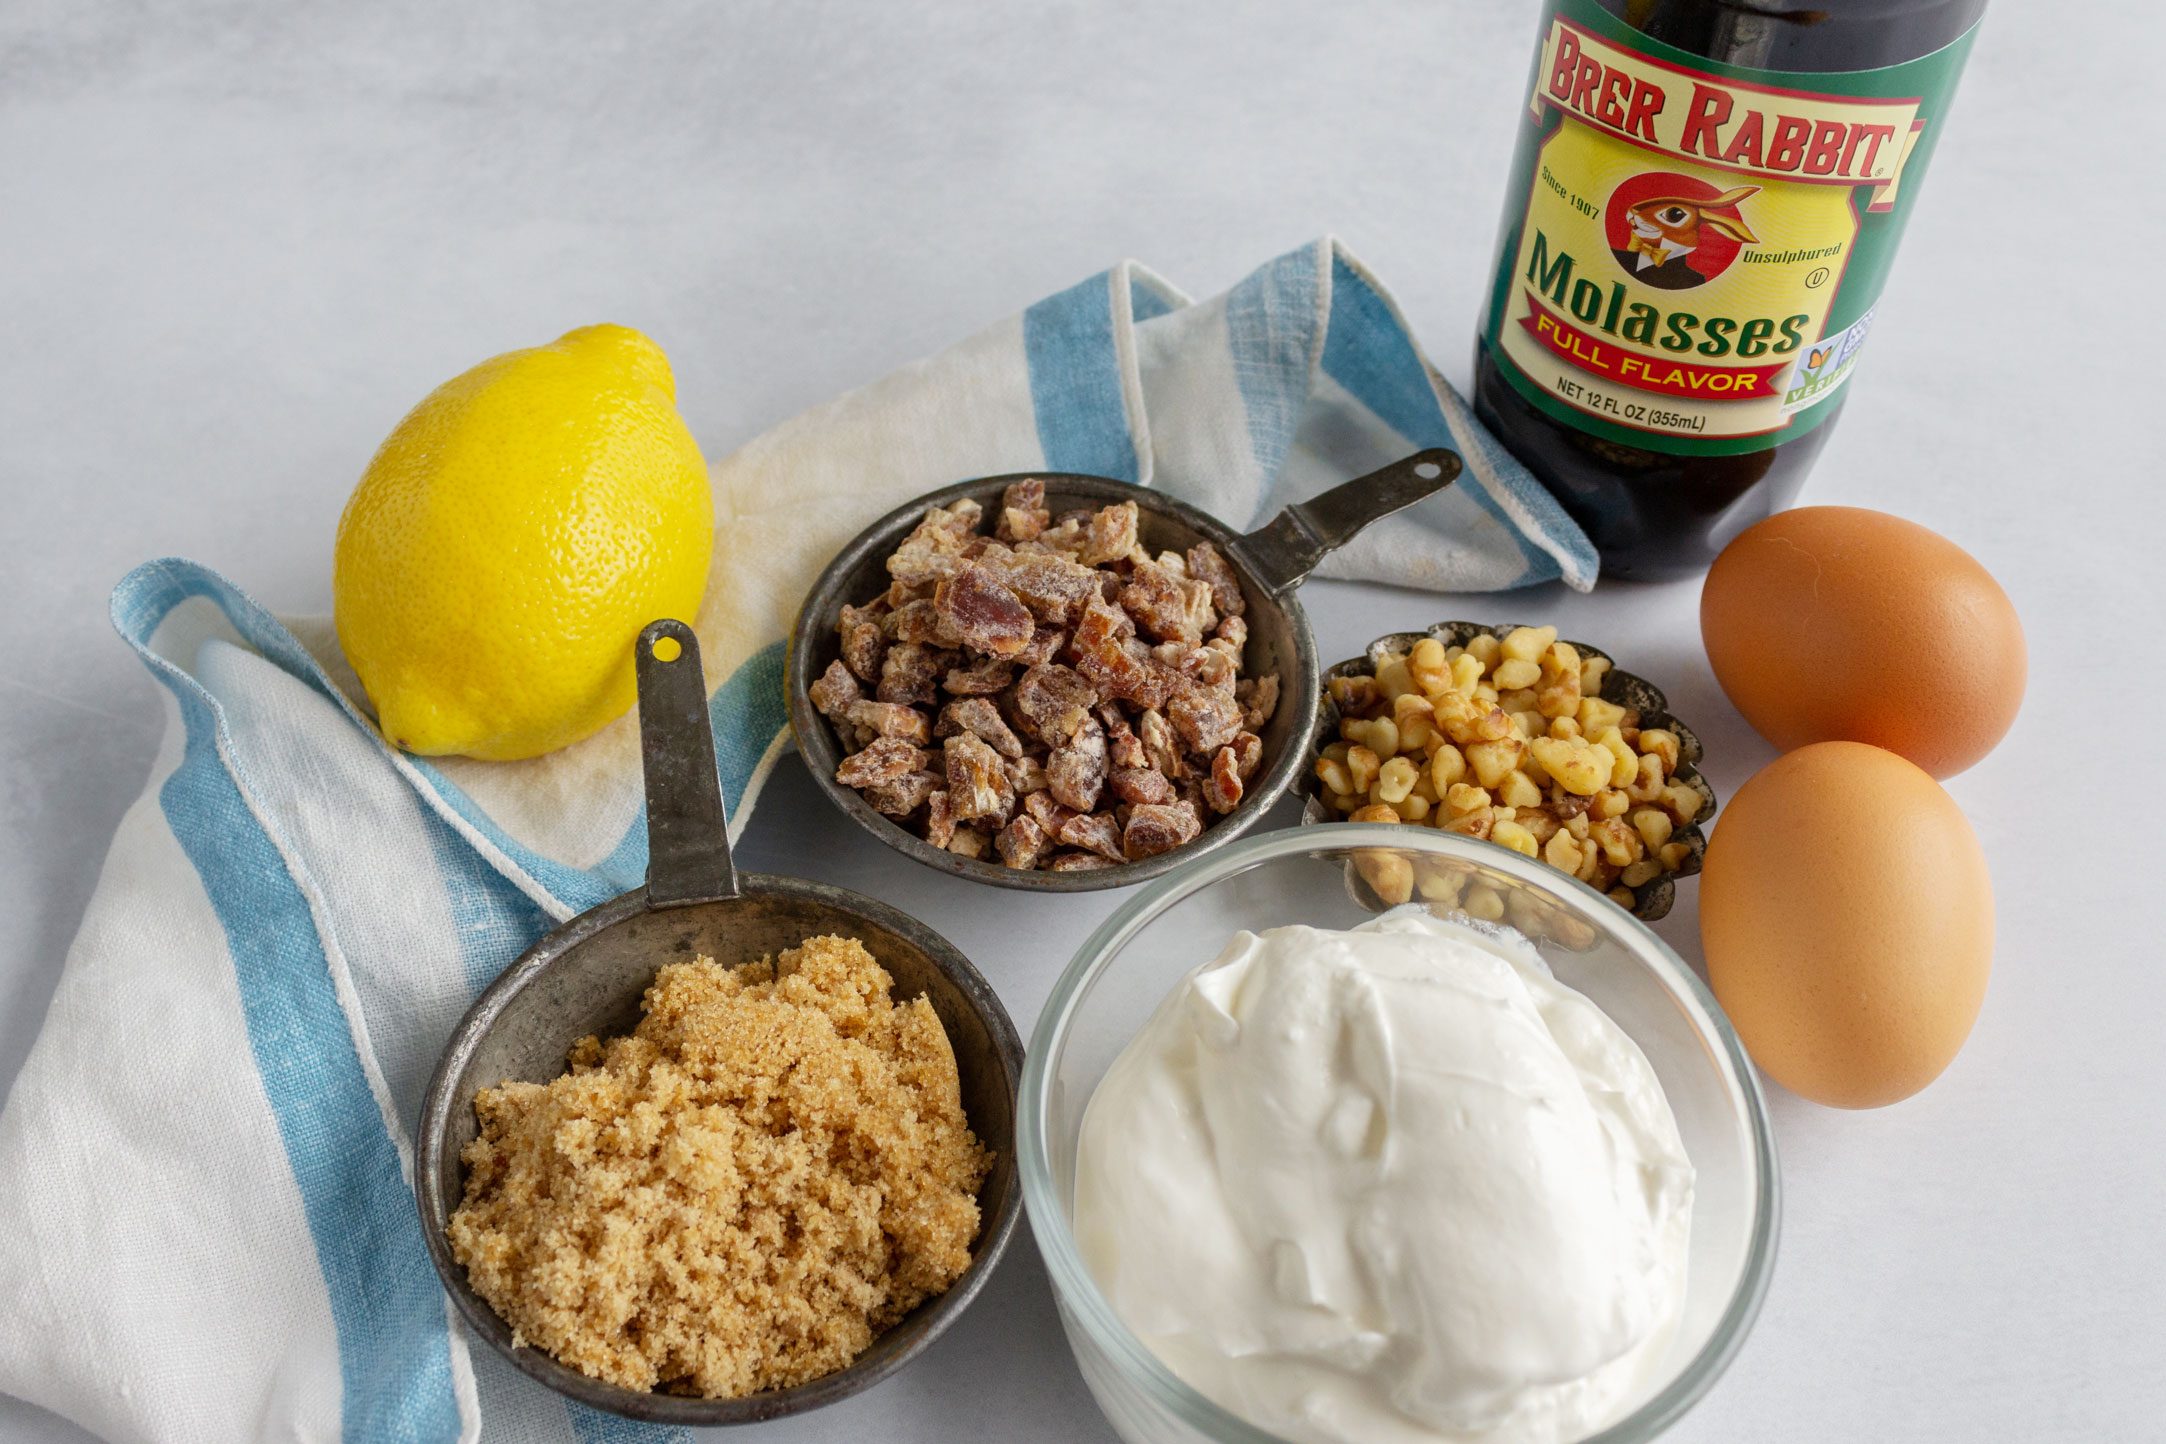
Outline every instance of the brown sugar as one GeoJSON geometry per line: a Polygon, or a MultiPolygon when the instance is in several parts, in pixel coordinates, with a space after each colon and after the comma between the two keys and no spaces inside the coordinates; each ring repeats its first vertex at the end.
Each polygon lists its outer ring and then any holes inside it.
{"type": "Polygon", "coordinates": [[[991,1161],[966,1124],[952,1048],[928,1000],[892,1001],[890,977],[857,940],[824,935],[759,963],[728,967],[706,957],[662,968],[643,999],[645,1016],[631,1036],[575,1044],[567,1073],[547,1084],[508,1082],[475,1098],[481,1132],[462,1154],[470,1174],[446,1233],[473,1287],[528,1342],[587,1375],[625,1387],[726,1398],[804,1382],[843,1368],[915,1305],[946,1290],[966,1269],[980,1217],[974,1195],[991,1161]]]}

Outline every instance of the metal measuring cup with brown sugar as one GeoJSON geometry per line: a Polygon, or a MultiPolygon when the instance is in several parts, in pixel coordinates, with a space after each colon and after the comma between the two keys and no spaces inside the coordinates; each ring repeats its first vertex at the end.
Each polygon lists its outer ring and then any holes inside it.
{"type": "Polygon", "coordinates": [[[647,884],[576,916],[535,943],[480,995],[453,1032],[427,1089],[416,1142],[415,1187],[428,1254],[469,1328],[523,1372],[561,1394],[632,1419],[697,1426],[754,1422],[800,1413],[854,1394],[902,1368],[958,1317],[985,1282],[1012,1236],[1021,1206],[1015,1159],[1015,1100],[1022,1064],[1022,1044],[1002,1003],[966,957],[931,929],[886,904],[835,887],[791,877],[739,873],[731,859],[698,644],[688,625],[660,620],[641,632],[636,667],[650,857],[647,884]],[[629,1034],[640,1021],[643,996],[662,965],[707,956],[726,964],[775,957],[823,933],[857,939],[890,976],[897,1000],[921,996],[929,1000],[953,1051],[962,1106],[970,1127],[994,1160],[978,1190],[979,1225],[967,1269],[944,1292],[916,1306],[843,1369],[801,1384],[726,1399],[639,1392],[588,1376],[515,1337],[514,1329],[476,1292],[451,1250],[445,1229],[465,1190],[462,1153],[478,1132],[475,1095],[510,1080],[544,1083],[565,1073],[568,1051],[578,1039],[629,1034]]]}

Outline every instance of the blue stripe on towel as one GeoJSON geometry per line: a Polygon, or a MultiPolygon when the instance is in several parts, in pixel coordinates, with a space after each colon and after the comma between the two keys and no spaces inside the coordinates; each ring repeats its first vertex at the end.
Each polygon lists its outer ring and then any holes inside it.
{"type": "MultiPolygon", "coordinates": [[[[1415,447],[1448,446],[1464,451],[1445,419],[1418,351],[1385,302],[1343,260],[1333,258],[1332,305],[1322,361],[1324,372],[1415,447]]],[[[1515,543],[1526,565],[1519,584],[1549,580],[1560,574],[1557,563],[1522,533],[1485,488],[1467,479],[1453,489],[1473,499],[1515,543]]]]}
{"type": "Polygon", "coordinates": [[[299,1190],[327,1290],[340,1354],[342,1438],[352,1444],[447,1444],[460,1434],[443,1295],[422,1249],[410,1192],[360,1060],[307,899],[219,753],[223,719],[201,686],[145,650],[152,671],[178,700],[186,731],[184,760],[159,791],[168,826],[194,866],[227,938],[254,1060],[299,1190]]]}
{"type": "Polygon", "coordinates": [[[1175,302],[1153,283],[1131,284],[1130,290],[1131,314],[1134,323],[1140,324],[1170,313],[1177,308],[1175,302]]]}
{"type": "Polygon", "coordinates": [[[458,938],[463,976],[469,992],[477,994],[499,976],[507,966],[553,926],[552,920],[517,886],[478,857],[467,840],[435,814],[423,808],[421,822],[445,887],[452,921],[458,938]]]}
{"type": "Polygon", "coordinates": [[[572,913],[582,912],[625,890],[596,871],[584,870],[545,856],[513,838],[438,769],[423,758],[408,755],[405,759],[424,779],[445,804],[572,913]]]}
{"type": "MultiPolygon", "coordinates": [[[[338,705],[349,720],[383,746],[377,728],[334,686],[312,655],[258,602],[206,567],[180,559],[169,558],[142,564],[124,578],[112,596],[112,617],[117,631],[141,653],[159,624],[179,603],[197,596],[213,602],[246,644],[338,705]]],[[[622,890],[596,875],[547,858],[509,837],[460,789],[424,759],[406,754],[404,758],[426,782],[436,798],[502,851],[505,856],[573,912],[583,911],[622,890]]]]}
{"type": "Polygon", "coordinates": [[[567,1410],[578,1444],[691,1444],[693,1435],[685,1428],[636,1422],[574,1401],[567,1401],[567,1410]]]}
{"type": "Polygon", "coordinates": [[[1021,321],[1037,430],[1046,468],[1136,481],[1140,475],[1122,387],[1122,375],[1115,344],[1112,296],[1112,273],[1108,271],[1028,307],[1021,321]]]}
{"type": "MultiPolygon", "coordinates": [[[[114,625],[180,703],[187,740],[183,762],[159,793],[168,824],[195,867],[228,939],[253,1056],[298,1185],[328,1293],[340,1348],[342,1437],[354,1444],[449,1444],[462,1427],[451,1377],[449,1330],[440,1288],[422,1248],[409,1190],[361,1064],[305,897],[216,750],[223,723],[216,702],[192,679],[147,647],[171,609],[196,596],[212,601],[247,644],[353,713],[303,647],[247,596],[199,565],[171,560],[141,567],[115,589],[114,625]]],[[[477,993],[549,927],[549,918],[512,882],[486,863],[438,815],[421,819],[445,882],[467,986],[477,993]]],[[[629,1421],[567,1401],[567,1417],[580,1444],[689,1444],[686,1430],[629,1421]]],[[[782,715],[779,680],[760,685],[780,664],[762,652],[723,689],[738,704],[730,720],[756,716],[763,693],[777,729],[782,715]]],[[[472,806],[456,788],[443,794],[472,806]]]]}
{"type": "Polygon", "coordinates": [[[1226,317],[1234,376],[1245,408],[1251,448],[1261,478],[1277,477],[1309,401],[1317,325],[1317,253],[1313,245],[1272,260],[1236,285],[1227,297],[1226,317]]]}
{"type": "Polygon", "coordinates": [[[332,685],[320,666],[292,634],[250,597],[202,565],[176,558],[167,558],[138,565],[116,588],[111,601],[111,616],[117,632],[139,652],[143,652],[156,628],[174,608],[190,598],[205,597],[217,606],[240,637],[275,665],[301,680],[352,715],[351,705],[332,685]]]}
{"type": "MultiPolygon", "coordinates": [[[[550,927],[550,921],[523,892],[477,857],[463,838],[431,814],[423,819],[444,880],[460,943],[462,971],[470,991],[480,992],[550,927]]],[[[692,1436],[683,1428],[637,1423],[566,1399],[566,1417],[578,1444],[688,1444],[692,1436]]],[[[506,1367],[504,1388],[540,1388],[506,1367]]]]}
{"type": "MultiPolygon", "coordinates": [[[[337,704],[348,719],[380,742],[376,729],[331,682],[318,663],[277,619],[229,581],[196,563],[170,558],[139,565],[115,589],[111,609],[116,630],[140,652],[172,608],[195,596],[216,604],[238,636],[276,665],[337,704]]],[[[574,914],[642,884],[647,861],[643,807],[612,852],[592,869],[582,869],[545,856],[513,838],[434,765],[411,754],[403,756],[442,803],[574,914]]],[[[788,722],[781,684],[786,644],[776,641],[753,655],[716,691],[710,703],[725,799],[741,799],[762,756],[788,722]]]]}
{"type": "Polygon", "coordinates": [[[719,777],[725,799],[733,805],[744,797],[759,764],[777,736],[788,726],[784,691],[785,643],[778,641],[761,649],[745,661],[710,698],[710,714],[717,752],[719,777]]]}

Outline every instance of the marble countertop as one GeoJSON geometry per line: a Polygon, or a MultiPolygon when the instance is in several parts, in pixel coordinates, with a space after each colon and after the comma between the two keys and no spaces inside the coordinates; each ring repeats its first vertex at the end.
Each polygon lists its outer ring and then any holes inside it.
{"type": "MultiPolygon", "coordinates": [[[[98,0],[11,7],[0,19],[0,437],[0,914],[0,1088],[30,1048],[118,817],[140,791],[162,728],[158,694],[105,623],[105,593],[134,562],[172,552],[213,564],[280,611],[327,610],[332,528],[346,492],[381,435],[427,386],[484,355],[604,318],[648,329],[672,352],[686,413],[711,454],[1131,254],[1200,296],[1313,235],[1334,230],[1385,277],[1445,371],[1462,383],[1535,21],[1532,0],[1347,0],[1342,5],[816,4],[295,7],[225,0],[168,13],[98,0]]],[[[2166,1277],[2166,1074],[2152,814],[2166,696],[2157,465],[2137,446],[2157,383],[2138,275],[2117,249],[2164,233],[2157,189],[2102,134],[2128,96],[2113,64],[2166,40],[2157,9],[2117,2],[2121,40],[2041,5],[1991,13],[1844,418],[1806,496],[1896,510],[1951,535],[2005,581],[2034,646],[2029,703],[2003,747],[1950,785],[1985,841],[1999,892],[1996,975],[1972,1041],[1941,1083],[1893,1110],[1836,1114],[1772,1090],[1787,1196],[1780,1262],[1761,1322],[1729,1374],[1671,1436],[1682,1444],[2151,1438],[2166,1415],[2159,1294],[2166,1277]]],[[[1111,1440],[1071,1361],[1027,1236],[965,1319],[916,1367],[840,1408],[729,1436],[740,1441],[1111,1440]]],[[[1376,632],[1465,615],[1558,622],[1659,681],[1707,740],[1710,778],[1725,797],[1770,756],[1715,689],[1698,642],[1695,584],[1473,599],[1319,582],[1305,594],[1324,655],[1347,655],[1376,632]]],[[[1113,897],[1053,898],[1024,946],[967,884],[917,868],[848,827],[788,759],[749,828],[749,864],[842,882],[918,913],[979,960],[1026,1031],[1058,971],[1113,897]]],[[[0,1440],[87,1439],[56,1416],[0,1398],[0,1440]]],[[[1659,931],[1696,960],[1693,887],[1659,931]]],[[[35,1325],[0,1300],[0,1328],[35,1325]]]]}

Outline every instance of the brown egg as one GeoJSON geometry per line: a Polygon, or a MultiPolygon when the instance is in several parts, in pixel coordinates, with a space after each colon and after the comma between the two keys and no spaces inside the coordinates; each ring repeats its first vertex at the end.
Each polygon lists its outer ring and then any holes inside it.
{"type": "Polygon", "coordinates": [[[1966,1040],[1981,1005],[1993,951],[1993,904],[1987,867],[1976,837],[1951,797],[1921,770],[1893,753],[1857,743],[1827,741],[1782,756],[1746,783],[1724,809],[1706,851],[1699,888],[1701,933],[1711,987],[1754,1059],[1769,1077],[1808,1099],[1839,1108],[1883,1107],[1917,1092],[1942,1072],[1966,1040]]]}
{"type": "Polygon", "coordinates": [[[1821,505],[1782,512],[1742,532],[1716,559],[1703,587],[1700,624],[1709,661],[1728,698],[1766,739],[1784,751],[1822,740],[1857,740],[1895,751],[1941,779],[1970,767],[1994,747],[2014,720],[2026,684],[2026,648],[2020,623],[2005,592],[1975,559],[1947,539],[1904,519],[1866,509],[1821,505]]]}

